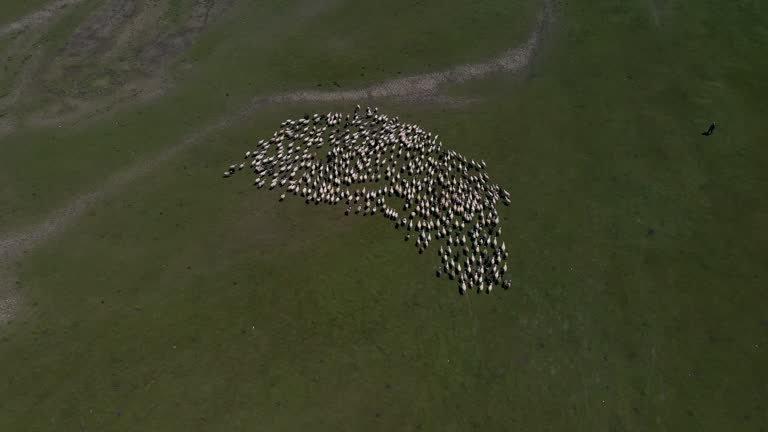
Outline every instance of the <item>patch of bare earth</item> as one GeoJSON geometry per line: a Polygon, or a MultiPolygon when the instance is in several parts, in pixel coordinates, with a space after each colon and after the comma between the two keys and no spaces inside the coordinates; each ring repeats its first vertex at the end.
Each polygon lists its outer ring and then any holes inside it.
{"type": "Polygon", "coordinates": [[[299,102],[303,101],[314,102],[339,101],[362,101],[375,98],[395,97],[415,102],[439,99],[446,100],[444,96],[439,95],[439,87],[449,83],[460,83],[483,78],[494,73],[519,71],[528,65],[539,47],[544,32],[553,19],[552,4],[545,0],[542,12],[538,15],[535,25],[527,41],[520,46],[506,51],[494,59],[481,63],[458,65],[446,70],[389,80],[364,88],[348,90],[330,91],[307,90],[291,92],[270,97],[270,101],[274,103],[299,102]]]}
{"type": "Polygon", "coordinates": [[[60,53],[51,61],[37,71],[44,84],[35,89],[47,102],[43,107],[22,119],[22,124],[29,126],[53,126],[97,117],[118,107],[150,100],[164,93],[171,86],[167,71],[169,66],[192,45],[212,20],[218,17],[232,4],[232,0],[198,0],[185,15],[180,27],[165,31],[164,16],[169,7],[169,0],[140,1],[136,0],[107,0],[80,25],[60,53]]]}

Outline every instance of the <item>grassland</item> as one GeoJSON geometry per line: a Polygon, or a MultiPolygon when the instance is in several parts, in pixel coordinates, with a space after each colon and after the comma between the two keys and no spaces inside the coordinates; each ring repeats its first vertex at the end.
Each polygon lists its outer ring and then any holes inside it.
{"type": "MultiPolygon", "coordinates": [[[[379,218],[344,218],[342,208],[311,206],[253,190],[247,180],[221,181],[218,172],[286,118],[350,108],[353,103],[263,105],[100,198],[66,229],[7,263],[13,289],[23,299],[13,320],[0,326],[0,430],[456,430],[768,430],[768,316],[764,304],[768,274],[768,233],[762,228],[768,215],[766,128],[768,85],[759,71],[767,70],[768,17],[760,3],[709,1],[695,8],[682,1],[561,2],[534,61],[525,71],[449,87],[445,93],[473,100],[457,106],[389,99],[374,101],[381,109],[438,132],[446,146],[489,162],[489,174],[515,196],[513,206],[501,210],[514,283],[510,291],[460,297],[447,281],[426,278],[424,269],[435,264],[432,254],[421,256],[379,218]],[[712,138],[699,135],[711,120],[719,125],[712,138]]],[[[253,97],[300,89],[344,89],[488,58],[525,40],[541,5],[535,1],[466,3],[425,1],[410,9],[398,1],[390,9],[342,2],[233,2],[162,73],[167,86],[159,97],[135,101],[114,101],[107,112],[93,112],[46,127],[31,120],[67,83],[33,84],[8,111],[19,125],[0,139],[0,238],[35,224],[84,193],[97,190],[116,172],[142,164],[220,119],[238,113],[253,97]]],[[[83,2],[49,25],[40,68],[27,72],[39,77],[98,2],[83,2]]],[[[188,2],[171,1],[163,23],[171,29],[183,26],[188,2]]],[[[32,9],[19,2],[0,22],[10,22],[32,9]]]]}

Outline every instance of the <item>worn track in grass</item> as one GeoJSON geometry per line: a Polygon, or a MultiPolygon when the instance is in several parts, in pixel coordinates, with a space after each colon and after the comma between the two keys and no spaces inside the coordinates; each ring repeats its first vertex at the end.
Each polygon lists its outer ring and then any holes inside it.
{"type": "Polygon", "coordinates": [[[144,176],[182,151],[201,142],[212,133],[234,124],[251,115],[259,109],[271,105],[300,102],[363,101],[381,98],[397,98],[408,101],[419,102],[439,101],[458,102],[454,99],[439,93],[440,86],[449,83],[459,83],[482,78],[494,73],[520,71],[530,64],[540,46],[545,31],[554,19],[553,5],[550,0],[546,0],[528,39],[521,45],[506,51],[497,57],[483,63],[463,64],[441,71],[388,80],[367,87],[354,90],[328,91],[302,90],[275,95],[254,97],[248,105],[235,113],[223,116],[211,124],[194,132],[180,142],[141,162],[126,168],[106,181],[97,188],[81,195],[47,215],[42,221],[16,232],[0,234],[0,322],[12,319],[21,298],[16,290],[12,269],[25,253],[60,233],[75,221],[96,202],[112,195],[126,185],[144,176]]]}
{"type": "Polygon", "coordinates": [[[68,6],[83,2],[85,0],[56,0],[49,3],[41,9],[25,16],[13,22],[0,26],[0,37],[19,32],[31,27],[42,24],[53,18],[64,10],[68,6]]]}

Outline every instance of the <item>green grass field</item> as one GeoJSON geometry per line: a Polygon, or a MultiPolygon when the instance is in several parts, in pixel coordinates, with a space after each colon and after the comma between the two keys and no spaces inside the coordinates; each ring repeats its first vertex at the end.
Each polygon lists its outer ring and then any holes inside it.
{"type": "MultiPolygon", "coordinates": [[[[307,206],[299,198],[277,203],[277,193],[254,189],[246,175],[222,180],[219,173],[285,120],[314,112],[351,111],[356,101],[261,104],[246,115],[237,115],[253,98],[306,89],[332,91],[362,88],[385,80],[487,60],[526,41],[542,8],[541,0],[379,2],[319,1],[159,1],[158,20],[138,45],[108,55],[121,28],[105,32],[66,75],[53,75],[76,34],[105,1],[86,0],[17,35],[0,38],[0,93],[19,91],[15,102],[0,95],[0,261],[0,295],[19,298],[7,320],[0,323],[0,431],[272,431],[276,430],[595,431],[768,430],[768,230],[767,79],[768,10],[759,2],[649,0],[557,2],[533,60],[520,71],[442,87],[442,94],[470,101],[458,104],[391,98],[358,101],[440,134],[445,146],[488,163],[491,178],[512,193],[513,205],[500,209],[513,282],[510,290],[458,296],[454,284],[429,275],[438,257],[419,253],[380,218],[344,217],[342,206],[307,206]],[[99,194],[49,237],[3,251],[3,239],[31,231],[92,191],[99,194]],[[171,42],[157,44],[170,61],[159,66],[140,60],[144,45],[180,34],[191,35],[179,53],[171,42]],[[123,97],[125,83],[147,90],[158,76],[164,84],[156,97],[123,97]],[[195,30],[193,11],[213,5],[203,30],[195,30]],[[39,59],[26,68],[16,58],[35,44],[39,59]],[[156,164],[149,162],[191,137],[196,141],[156,164]],[[719,124],[713,136],[700,136],[712,120],[719,124]],[[210,128],[223,118],[232,119],[225,127],[210,128]]],[[[46,3],[10,0],[0,8],[0,26],[21,19],[46,3]]]]}

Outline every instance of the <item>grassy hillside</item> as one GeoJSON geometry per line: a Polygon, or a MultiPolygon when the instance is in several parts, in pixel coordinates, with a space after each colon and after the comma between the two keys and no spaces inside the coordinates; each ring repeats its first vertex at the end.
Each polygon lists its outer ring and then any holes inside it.
{"type": "MultiPolygon", "coordinates": [[[[488,162],[490,176],[513,194],[513,205],[501,209],[514,287],[487,295],[458,296],[453,284],[429,275],[437,256],[421,255],[381,218],[345,217],[341,206],[307,206],[298,199],[277,203],[277,194],[253,189],[247,176],[221,180],[220,171],[288,117],[353,108],[354,102],[267,105],[213,132],[133,180],[120,183],[59,235],[6,264],[23,301],[14,320],[0,325],[0,430],[624,430],[762,430],[768,428],[768,318],[764,307],[768,236],[761,226],[768,215],[765,130],[768,61],[762,54],[768,35],[768,21],[759,3],[710,1],[694,8],[680,1],[560,2],[533,63],[522,72],[450,86],[445,93],[472,101],[459,105],[388,99],[374,101],[381,110],[439,133],[446,146],[488,162]],[[699,135],[712,120],[719,124],[713,137],[699,135]]],[[[526,40],[540,6],[539,2],[420,2],[412,7],[361,7],[348,2],[276,2],[232,2],[162,72],[169,88],[153,99],[109,102],[113,109],[64,119],[61,128],[37,121],[44,98],[8,110],[19,126],[0,140],[0,238],[35,223],[81,194],[99,189],[115,173],[139,165],[245,106],[252,97],[300,89],[348,89],[407,74],[440,70],[457,63],[485,60],[526,40]]],[[[61,36],[45,39],[51,47],[65,44],[81,19],[99,5],[89,2],[72,9],[48,27],[61,36]]],[[[162,24],[177,29],[188,19],[173,13],[183,2],[169,2],[162,24]]],[[[55,92],[33,85],[27,94],[58,100],[55,92]]],[[[32,75],[45,74],[44,62],[32,75]]]]}

